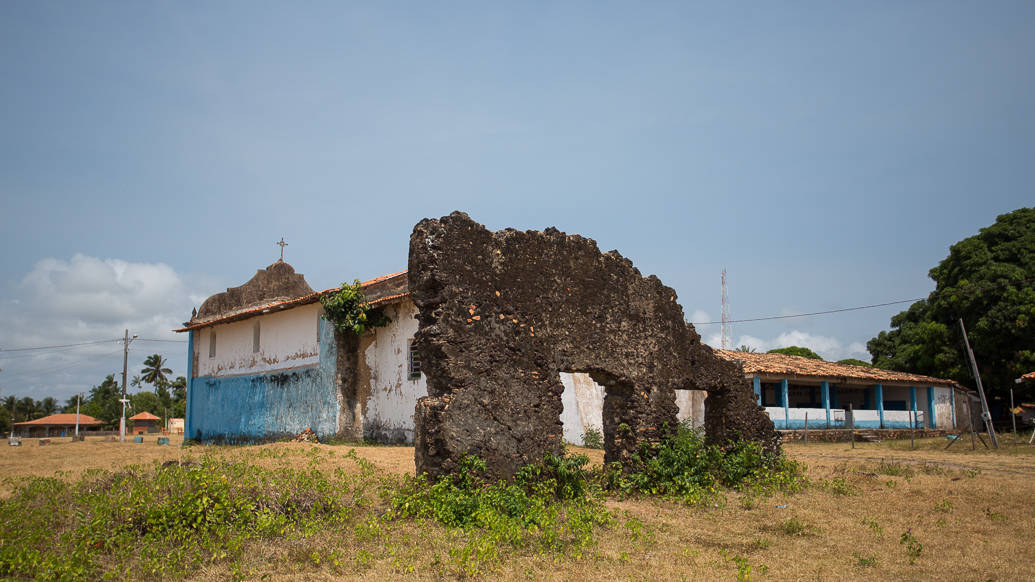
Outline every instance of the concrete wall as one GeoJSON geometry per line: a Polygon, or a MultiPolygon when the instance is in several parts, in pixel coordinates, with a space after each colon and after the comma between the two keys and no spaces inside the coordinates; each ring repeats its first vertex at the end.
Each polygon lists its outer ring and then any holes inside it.
{"type": "Polygon", "coordinates": [[[314,365],[319,363],[318,320],[323,308],[317,303],[234,322],[203,328],[194,332],[195,377],[244,375],[314,365]],[[254,330],[258,323],[260,339],[258,352],[253,351],[254,330]],[[209,357],[213,331],[215,335],[215,357],[209,357]]]}
{"type": "MultiPolygon", "coordinates": [[[[560,377],[564,390],[561,396],[563,408],[561,419],[563,426],[563,440],[568,443],[582,446],[584,433],[591,427],[603,434],[603,410],[604,388],[596,383],[585,373],[569,373],[561,372],[560,377]]],[[[678,410],[678,421],[691,420],[694,427],[704,427],[704,403],[707,393],[703,391],[691,390],[677,390],[675,393],[678,410]]]]}
{"type": "Polygon", "coordinates": [[[951,388],[934,387],[935,405],[935,416],[936,428],[948,430],[953,430],[953,417],[951,388]]]}
{"type": "MultiPolygon", "coordinates": [[[[200,373],[189,381],[186,437],[199,439],[256,440],[296,434],[306,428],[310,428],[321,436],[335,435],[338,429],[339,406],[335,374],[337,352],[332,326],[314,315],[321,306],[297,308],[303,315],[282,318],[278,324],[269,326],[262,322],[262,339],[274,340],[275,335],[266,333],[267,329],[288,329],[294,331],[299,341],[304,341],[298,332],[304,322],[311,321],[313,341],[319,326],[319,338],[314,357],[306,356],[305,361],[312,361],[310,365],[250,374],[228,375],[230,370],[239,370],[243,368],[220,367],[217,361],[210,367],[198,366],[199,371],[209,370],[209,374],[200,373]]],[[[196,349],[200,343],[200,361],[208,360],[207,344],[195,337],[193,343],[196,349]]],[[[217,331],[217,356],[224,336],[235,337],[233,333],[221,334],[217,331]]],[[[251,348],[251,328],[246,319],[240,328],[248,330],[248,350],[251,348]]],[[[253,318],[262,320],[288,314],[295,310],[253,318]]],[[[228,349],[222,362],[243,361],[231,359],[228,354],[241,353],[228,349]]],[[[191,333],[204,338],[209,330],[203,329],[191,333]]],[[[272,346],[287,346],[286,341],[271,341],[272,346]]],[[[272,364],[265,362],[255,368],[266,369],[272,364]]],[[[216,327],[228,328],[236,324],[216,327]]]]}
{"type": "Polygon", "coordinates": [[[361,359],[369,376],[369,393],[364,410],[364,438],[381,442],[412,443],[414,435],[414,422],[413,418],[416,402],[420,397],[427,396],[426,379],[423,374],[416,378],[411,378],[409,372],[409,344],[417,330],[418,323],[416,319],[417,309],[410,300],[385,307],[385,313],[393,320],[388,326],[375,329],[373,342],[366,342],[361,359]]]}
{"type": "Polygon", "coordinates": [[[604,388],[596,383],[586,373],[569,373],[561,372],[560,377],[564,390],[561,395],[563,410],[561,416],[561,420],[563,427],[563,440],[571,444],[582,445],[583,441],[582,435],[590,428],[597,430],[603,435],[603,411],[604,388]]]}
{"type": "Polygon", "coordinates": [[[703,432],[705,413],[705,401],[707,396],[707,392],[702,390],[675,390],[676,402],[679,409],[677,419],[681,422],[686,420],[690,420],[694,428],[700,428],[703,432]]]}

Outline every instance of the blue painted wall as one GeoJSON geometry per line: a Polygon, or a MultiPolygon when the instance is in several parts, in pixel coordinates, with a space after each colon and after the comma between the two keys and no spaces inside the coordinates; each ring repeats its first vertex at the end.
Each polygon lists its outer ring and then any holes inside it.
{"type": "Polygon", "coordinates": [[[337,353],[332,326],[321,318],[319,322],[320,338],[320,357],[317,365],[259,374],[227,377],[199,377],[191,380],[188,389],[188,437],[207,441],[215,439],[238,440],[257,440],[295,434],[309,427],[321,437],[336,434],[339,408],[336,392],[336,373],[337,353]]]}

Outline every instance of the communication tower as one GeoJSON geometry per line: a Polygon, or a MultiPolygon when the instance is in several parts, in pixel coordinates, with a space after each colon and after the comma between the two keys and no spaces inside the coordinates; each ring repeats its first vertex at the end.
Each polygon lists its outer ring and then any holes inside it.
{"type": "Polygon", "coordinates": [[[723,267],[721,278],[721,348],[725,350],[731,348],[731,336],[728,293],[727,288],[727,271],[723,267]]]}

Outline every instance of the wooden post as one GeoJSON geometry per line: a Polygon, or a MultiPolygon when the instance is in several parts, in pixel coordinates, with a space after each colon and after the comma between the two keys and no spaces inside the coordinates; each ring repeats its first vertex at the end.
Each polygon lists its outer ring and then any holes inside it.
{"type": "Polygon", "coordinates": [[[982,406],[982,418],[993,446],[997,449],[999,448],[996,434],[993,425],[985,393],[983,389],[982,380],[979,372],[974,354],[970,346],[964,323],[961,317],[959,322],[973,374],[980,398],[982,406]]]}
{"type": "Polygon", "coordinates": [[[1011,386],[1010,393],[1010,406],[1011,418],[1013,430],[1014,442],[1015,446],[1019,445],[1018,444],[1018,440],[1016,424],[1016,415],[1014,411],[1014,392],[1011,386]]]}
{"type": "Polygon", "coordinates": [[[847,412],[849,424],[849,437],[851,444],[851,448],[855,449],[854,434],[854,418],[853,407],[852,403],[849,402],[847,412]]]}
{"type": "Polygon", "coordinates": [[[911,450],[915,449],[915,415],[914,411],[910,411],[909,415],[910,417],[910,423],[911,433],[910,431],[911,439],[911,450]]]}

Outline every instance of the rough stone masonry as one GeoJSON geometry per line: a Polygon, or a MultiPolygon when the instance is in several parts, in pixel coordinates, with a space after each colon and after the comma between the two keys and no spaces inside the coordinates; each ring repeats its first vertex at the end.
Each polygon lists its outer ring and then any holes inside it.
{"type": "Polygon", "coordinates": [[[508,478],[521,466],[562,451],[560,372],[586,372],[605,389],[603,416],[606,462],[627,462],[643,442],[657,442],[678,424],[674,390],[706,389],[706,434],[710,442],[727,443],[740,438],[758,441],[772,454],[779,453],[779,439],[763,409],[756,404],[751,387],[739,365],[717,358],[685,318],[674,291],[654,276],[645,277],[616,251],[601,254],[594,240],[548,228],[544,231],[488,230],[459,211],[445,217],[420,221],[411,235],[408,267],[411,296],[419,310],[419,327],[414,343],[428,381],[429,396],[419,400],[415,412],[416,470],[436,476],[456,471],[461,454],[477,455],[486,461],[490,476],[508,478]]]}

